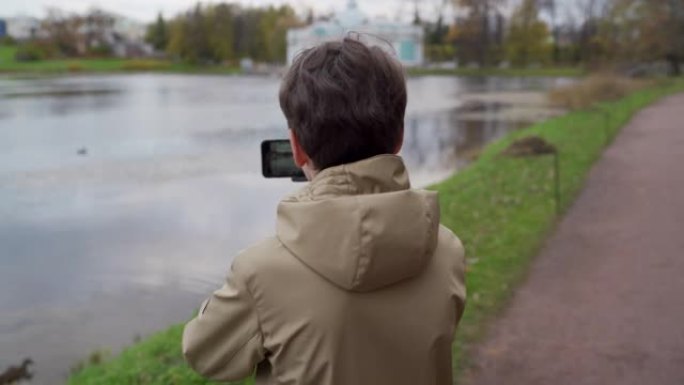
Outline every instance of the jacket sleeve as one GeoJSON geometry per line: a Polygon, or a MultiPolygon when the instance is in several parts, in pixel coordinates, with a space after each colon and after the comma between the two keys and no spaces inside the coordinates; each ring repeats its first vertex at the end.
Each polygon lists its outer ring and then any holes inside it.
{"type": "Polygon", "coordinates": [[[226,280],[225,285],[204,302],[198,316],[186,325],[183,333],[182,344],[183,354],[188,364],[199,374],[216,381],[234,381],[241,380],[253,374],[256,365],[264,359],[263,339],[260,328],[253,299],[242,279],[233,270],[226,280]]]}

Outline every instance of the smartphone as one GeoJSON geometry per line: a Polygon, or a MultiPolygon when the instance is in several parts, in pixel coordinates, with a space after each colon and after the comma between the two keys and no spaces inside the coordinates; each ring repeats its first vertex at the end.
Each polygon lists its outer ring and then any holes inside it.
{"type": "Polygon", "coordinates": [[[262,167],[262,172],[264,177],[269,178],[290,178],[296,182],[302,182],[307,180],[302,170],[295,164],[293,155],[291,145],[289,140],[268,140],[261,143],[262,167]]]}

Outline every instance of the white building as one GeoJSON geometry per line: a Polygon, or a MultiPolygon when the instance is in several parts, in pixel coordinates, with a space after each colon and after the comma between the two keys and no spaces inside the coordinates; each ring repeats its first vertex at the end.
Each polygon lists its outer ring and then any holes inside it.
{"type": "Polygon", "coordinates": [[[109,47],[113,55],[119,57],[125,57],[146,56],[152,54],[153,50],[151,46],[144,41],[146,29],[145,25],[114,13],[108,12],[101,10],[93,10],[87,14],[83,20],[83,24],[79,28],[79,33],[82,38],[79,45],[79,50],[82,54],[86,53],[91,49],[103,46],[109,47]]]}
{"type": "Polygon", "coordinates": [[[121,16],[115,15],[115,20],[113,28],[116,33],[117,33],[127,40],[133,42],[144,42],[145,37],[147,28],[145,24],[132,20],[121,16]]]}
{"type": "Polygon", "coordinates": [[[349,0],[346,10],[337,14],[330,21],[318,21],[307,27],[289,30],[287,34],[287,56],[288,64],[292,63],[297,55],[304,50],[330,40],[339,40],[351,31],[380,37],[390,42],[397,57],[405,66],[421,66],[424,61],[424,30],[419,26],[382,20],[370,20],[359,10],[355,0],[349,0]]]}
{"type": "Polygon", "coordinates": [[[21,16],[6,19],[6,23],[7,35],[8,35],[17,40],[26,40],[38,37],[41,29],[41,22],[37,18],[21,16]]]}

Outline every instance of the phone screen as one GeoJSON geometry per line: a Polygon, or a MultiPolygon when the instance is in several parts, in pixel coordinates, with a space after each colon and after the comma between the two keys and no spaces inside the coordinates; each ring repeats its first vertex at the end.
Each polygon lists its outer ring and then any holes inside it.
{"type": "Polygon", "coordinates": [[[263,142],[261,146],[262,156],[262,166],[263,176],[267,178],[291,178],[296,181],[306,180],[304,174],[301,169],[297,167],[294,161],[291,145],[289,140],[269,140],[263,142]]]}

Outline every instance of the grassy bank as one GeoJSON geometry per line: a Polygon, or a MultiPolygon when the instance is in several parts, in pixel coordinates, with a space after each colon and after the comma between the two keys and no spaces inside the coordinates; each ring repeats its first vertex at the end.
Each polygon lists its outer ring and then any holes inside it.
{"type": "MultiPolygon", "coordinates": [[[[168,329],[158,333],[128,348],[115,358],[111,360],[106,354],[95,353],[87,360],[74,368],[75,374],[68,380],[68,384],[101,385],[187,385],[213,384],[199,376],[187,367],[182,358],[180,343],[182,335],[183,325],[175,325],[168,329]]],[[[249,380],[238,385],[252,385],[253,381],[249,380]]]]}
{"type": "MultiPolygon", "coordinates": [[[[212,66],[193,65],[185,63],[178,63],[165,60],[143,59],[78,59],[48,60],[29,62],[18,62],[13,59],[17,48],[10,46],[0,46],[0,74],[53,74],[76,73],[115,73],[138,72],[178,73],[199,74],[233,74],[240,73],[240,68],[216,65],[212,66]]],[[[465,68],[449,70],[416,68],[407,70],[411,76],[424,76],[428,75],[449,76],[495,76],[518,77],[577,77],[585,75],[584,69],[568,67],[557,68],[522,69],[469,69],[465,68]]]]}
{"type": "Polygon", "coordinates": [[[120,59],[114,58],[92,59],[68,59],[21,62],[14,61],[15,47],[7,46],[0,46],[0,73],[13,74],[52,74],[75,73],[116,73],[139,72],[181,73],[194,74],[232,74],[241,73],[239,68],[219,65],[209,66],[201,66],[164,60],[146,59],[120,59]]]}
{"type": "MultiPolygon", "coordinates": [[[[512,159],[499,156],[500,152],[521,136],[537,135],[554,144],[560,152],[561,209],[567,209],[582,187],[587,172],[601,154],[604,147],[639,109],[667,95],[684,90],[684,79],[665,83],[636,92],[618,101],[600,104],[589,110],[574,112],[515,133],[487,147],[478,161],[466,169],[433,188],[440,192],[443,223],[455,231],[465,243],[469,260],[468,280],[469,302],[454,345],[454,369],[458,375],[468,364],[468,347],[482,338],[489,320],[497,315],[525,274],[530,263],[557,220],[554,197],[552,160],[549,156],[525,159],[512,159]]],[[[177,325],[130,347],[118,356],[103,363],[99,355],[69,379],[69,384],[109,385],[142,384],[208,384],[204,380],[193,374],[183,362],[180,350],[181,325],[177,325]]]]}
{"type": "Polygon", "coordinates": [[[585,177],[593,164],[601,155],[604,148],[637,111],[665,96],[684,90],[684,79],[672,80],[635,92],[618,101],[598,104],[589,109],[568,114],[515,133],[487,147],[479,160],[460,173],[434,187],[440,194],[443,223],[461,237],[466,247],[469,265],[467,277],[469,302],[454,345],[454,369],[458,376],[468,365],[468,348],[483,337],[489,321],[497,314],[512,294],[513,290],[525,275],[531,261],[557,221],[554,188],[553,158],[549,156],[518,159],[504,157],[499,154],[517,139],[527,136],[539,136],[557,147],[559,154],[561,212],[565,211],[572,203],[584,184],[585,177]]]}

